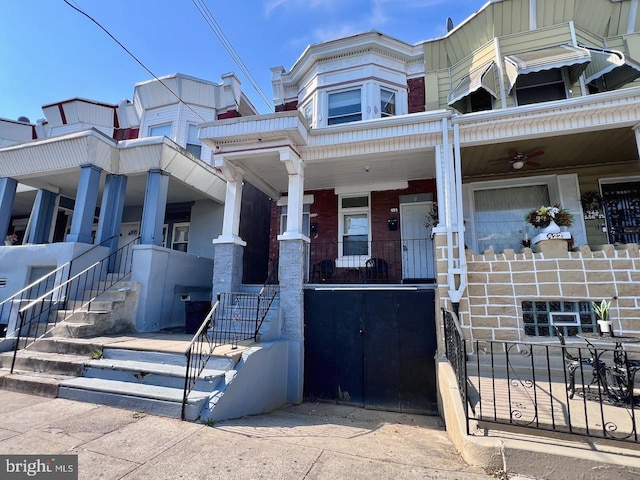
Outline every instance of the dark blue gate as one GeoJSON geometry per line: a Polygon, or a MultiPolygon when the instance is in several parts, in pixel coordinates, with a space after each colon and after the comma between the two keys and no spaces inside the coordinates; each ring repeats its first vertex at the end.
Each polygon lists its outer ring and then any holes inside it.
{"type": "Polygon", "coordinates": [[[373,409],[432,414],[437,414],[435,363],[436,346],[434,290],[376,290],[372,289],[354,290],[341,290],[307,289],[305,293],[305,398],[314,401],[331,401],[373,409]]]}

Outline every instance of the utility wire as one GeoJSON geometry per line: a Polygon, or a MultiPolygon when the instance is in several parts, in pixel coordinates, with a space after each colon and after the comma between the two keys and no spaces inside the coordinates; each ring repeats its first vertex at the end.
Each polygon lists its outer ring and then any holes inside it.
{"type": "Polygon", "coordinates": [[[140,60],[129,50],[113,35],[96,20],[77,6],[73,5],[67,0],[63,0],[67,5],[87,18],[101,29],[115,42],[130,56],[155,79],[161,83],[178,101],[182,103],[198,117],[204,122],[208,121],[205,119],[189,105],[185,102],[168,86],[159,78],[140,60]]]}
{"type": "Polygon", "coordinates": [[[224,47],[235,63],[238,67],[248,79],[251,84],[261,98],[270,110],[274,110],[274,106],[272,102],[265,94],[231,43],[228,39],[213,15],[203,0],[192,0],[193,3],[224,47]]]}

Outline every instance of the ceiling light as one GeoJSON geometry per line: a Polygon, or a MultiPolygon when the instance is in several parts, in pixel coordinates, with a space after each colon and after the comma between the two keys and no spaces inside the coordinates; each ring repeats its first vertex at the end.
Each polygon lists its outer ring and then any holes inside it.
{"type": "Polygon", "coordinates": [[[512,164],[513,169],[518,170],[524,167],[524,161],[520,160],[515,160],[517,161],[513,161],[512,164]]]}

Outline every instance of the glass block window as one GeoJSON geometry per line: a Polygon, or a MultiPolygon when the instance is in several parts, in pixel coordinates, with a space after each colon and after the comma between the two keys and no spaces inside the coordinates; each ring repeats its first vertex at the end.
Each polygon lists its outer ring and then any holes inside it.
{"type": "MultiPolygon", "coordinates": [[[[587,301],[577,302],[555,301],[525,301],[520,305],[522,306],[525,334],[530,336],[555,337],[554,326],[551,313],[560,313],[565,312],[578,314],[579,322],[577,325],[557,325],[564,336],[574,336],[579,333],[586,332],[597,332],[596,316],[591,307],[591,303],[587,301]]],[[[563,318],[559,315],[554,318],[563,318]]]]}

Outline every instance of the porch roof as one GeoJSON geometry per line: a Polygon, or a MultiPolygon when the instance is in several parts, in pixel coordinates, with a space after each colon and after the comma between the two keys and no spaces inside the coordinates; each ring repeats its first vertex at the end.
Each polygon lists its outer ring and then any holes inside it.
{"type": "MultiPolygon", "coordinates": [[[[90,164],[97,166],[107,173],[127,175],[128,181],[126,204],[142,205],[144,196],[147,170],[159,169],[171,174],[168,201],[172,203],[203,199],[210,199],[220,203],[225,201],[226,183],[211,166],[193,156],[174,142],[164,137],[153,137],[117,142],[95,129],[0,148],[0,177],[10,177],[25,185],[35,188],[42,188],[75,198],[79,178],[80,166],[90,164]]],[[[103,188],[104,177],[99,190],[103,188]]]]}

